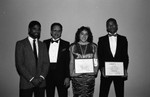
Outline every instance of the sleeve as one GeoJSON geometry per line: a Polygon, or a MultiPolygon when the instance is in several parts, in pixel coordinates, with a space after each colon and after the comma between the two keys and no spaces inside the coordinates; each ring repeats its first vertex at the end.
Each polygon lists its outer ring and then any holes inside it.
{"type": "Polygon", "coordinates": [[[70,78],[69,63],[70,63],[70,54],[69,49],[70,43],[68,41],[66,52],[65,51],[66,63],[65,67],[66,71],[65,69],[66,72],[65,73],[66,77],[70,78]]]}
{"type": "Polygon", "coordinates": [[[41,76],[45,78],[46,78],[46,77],[48,73],[50,63],[49,62],[49,57],[47,51],[46,44],[43,43],[43,52],[42,65],[42,69],[41,76]]]}
{"type": "Polygon", "coordinates": [[[30,81],[33,76],[29,73],[26,67],[24,66],[25,62],[24,63],[25,59],[24,61],[25,57],[24,54],[25,52],[23,48],[24,48],[23,44],[21,42],[17,42],[16,44],[15,53],[15,62],[16,68],[18,72],[19,76],[22,76],[29,81],[30,81]]]}
{"type": "Polygon", "coordinates": [[[123,57],[124,63],[124,67],[127,71],[129,62],[128,49],[128,42],[126,36],[125,39],[123,46],[124,50],[123,48],[123,57]]]}
{"type": "Polygon", "coordinates": [[[97,53],[99,65],[100,72],[104,66],[104,57],[103,54],[104,56],[103,52],[104,54],[103,48],[102,39],[100,37],[98,43],[97,53]]]}
{"type": "Polygon", "coordinates": [[[72,49],[73,45],[71,45],[69,49],[70,53],[70,65],[69,63],[70,76],[73,76],[74,74],[74,58],[72,53],[72,49]]]}

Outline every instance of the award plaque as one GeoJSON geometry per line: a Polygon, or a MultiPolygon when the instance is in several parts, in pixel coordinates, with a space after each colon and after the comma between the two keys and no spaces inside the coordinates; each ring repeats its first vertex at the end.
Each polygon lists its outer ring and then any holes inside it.
{"type": "Polygon", "coordinates": [[[105,75],[108,76],[124,76],[124,69],[123,62],[105,62],[105,75]]]}
{"type": "Polygon", "coordinates": [[[94,71],[94,63],[93,59],[75,59],[75,73],[93,73],[94,71]]]}

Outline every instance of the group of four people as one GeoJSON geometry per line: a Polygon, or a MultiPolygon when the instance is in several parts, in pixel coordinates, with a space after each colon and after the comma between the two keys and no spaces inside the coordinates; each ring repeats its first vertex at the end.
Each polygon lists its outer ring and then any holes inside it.
{"type": "MultiPolygon", "coordinates": [[[[115,87],[116,97],[124,97],[124,81],[127,80],[127,72],[129,60],[128,55],[128,43],[126,37],[118,34],[117,32],[118,28],[118,24],[114,18],[109,18],[106,23],[106,26],[108,34],[99,38],[98,45],[93,42],[93,36],[91,31],[89,27],[81,26],[77,31],[75,35],[75,41],[71,44],[67,41],[61,39],[61,36],[63,29],[62,25],[59,23],[54,23],[51,25],[51,29],[50,33],[52,38],[45,40],[42,42],[39,40],[41,31],[41,24],[37,21],[31,21],[28,28],[28,37],[22,40],[17,41],[16,45],[15,56],[16,66],[18,73],[20,77],[20,88],[19,97],[32,97],[33,93],[35,97],[45,97],[45,88],[47,97],[54,97],[55,91],[55,87],[57,87],[59,97],[68,97],[68,93],[67,91],[70,86],[70,80],[72,81],[73,97],[93,97],[95,84],[95,79],[97,76],[99,70],[101,71],[100,88],[100,92],[99,97],[108,97],[108,95],[111,83],[113,82],[115,87]],[[124,76],[105,76],[105,62],[123,62],[124,72],[124,76]],[[77,73],[76,67],[77,63],[76,61],[81,59],[93,59],[93,71],[89,73],[77,73]]],[[[82,67],[85,68],[87,67],[82,67]]]]}

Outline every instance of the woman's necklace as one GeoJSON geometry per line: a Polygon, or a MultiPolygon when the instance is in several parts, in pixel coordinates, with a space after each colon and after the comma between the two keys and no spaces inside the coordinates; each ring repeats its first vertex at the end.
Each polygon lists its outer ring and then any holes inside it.
{"type": "Polygon", "coordinates": [[[85,54],[87,50],[87,43],[84,50],[82,48],[80,43],[79,46],[80,47],[83,58],[85,58],[85,54]]]}

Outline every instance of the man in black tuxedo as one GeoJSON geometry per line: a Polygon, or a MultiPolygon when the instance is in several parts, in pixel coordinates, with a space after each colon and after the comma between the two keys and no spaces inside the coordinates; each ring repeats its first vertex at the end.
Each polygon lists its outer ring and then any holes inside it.
{"type": "Polygon", "coordinates": [[[61,24],[59,23],[53,23],[51,26],[51,33],[50,33],[52,37],[51,39],[44,40],[44,43],[46,43],[50,60],[50,65],[48,74],[46,78],[47,87],[46,85],[46,87],[47,97],[54,97],[55,91],[55,87],[57,87],[59,97],[67,97],[68,95],[68,91],[67,91],[70,85],[69,64],[70,59],[69,56],[69,47],[70,43],[66,41],[61,39],[61,36],[63,28],[61,24]]]}
{"type": "Polygon", "coordinates": [[[99,38],[98,45],[98,57],[99,63],[101,74],[100,92],[99,97],[108,97],[108,95],[111,83],[112,83],[113,81],[115,90],[116,96],[117,97],[124,97],[124,81],[127,80],[127,72],[129,60],[128,53],[128,43],[126,37],[118,34],[117,32],[118,28],[117,21],[113,18],[111,18],[107,20],[106,25],[108,34],[99,38]],[[106,76],[105,73],[105,62],[123,62],[124,72],[124,76],[106,76]]]}

